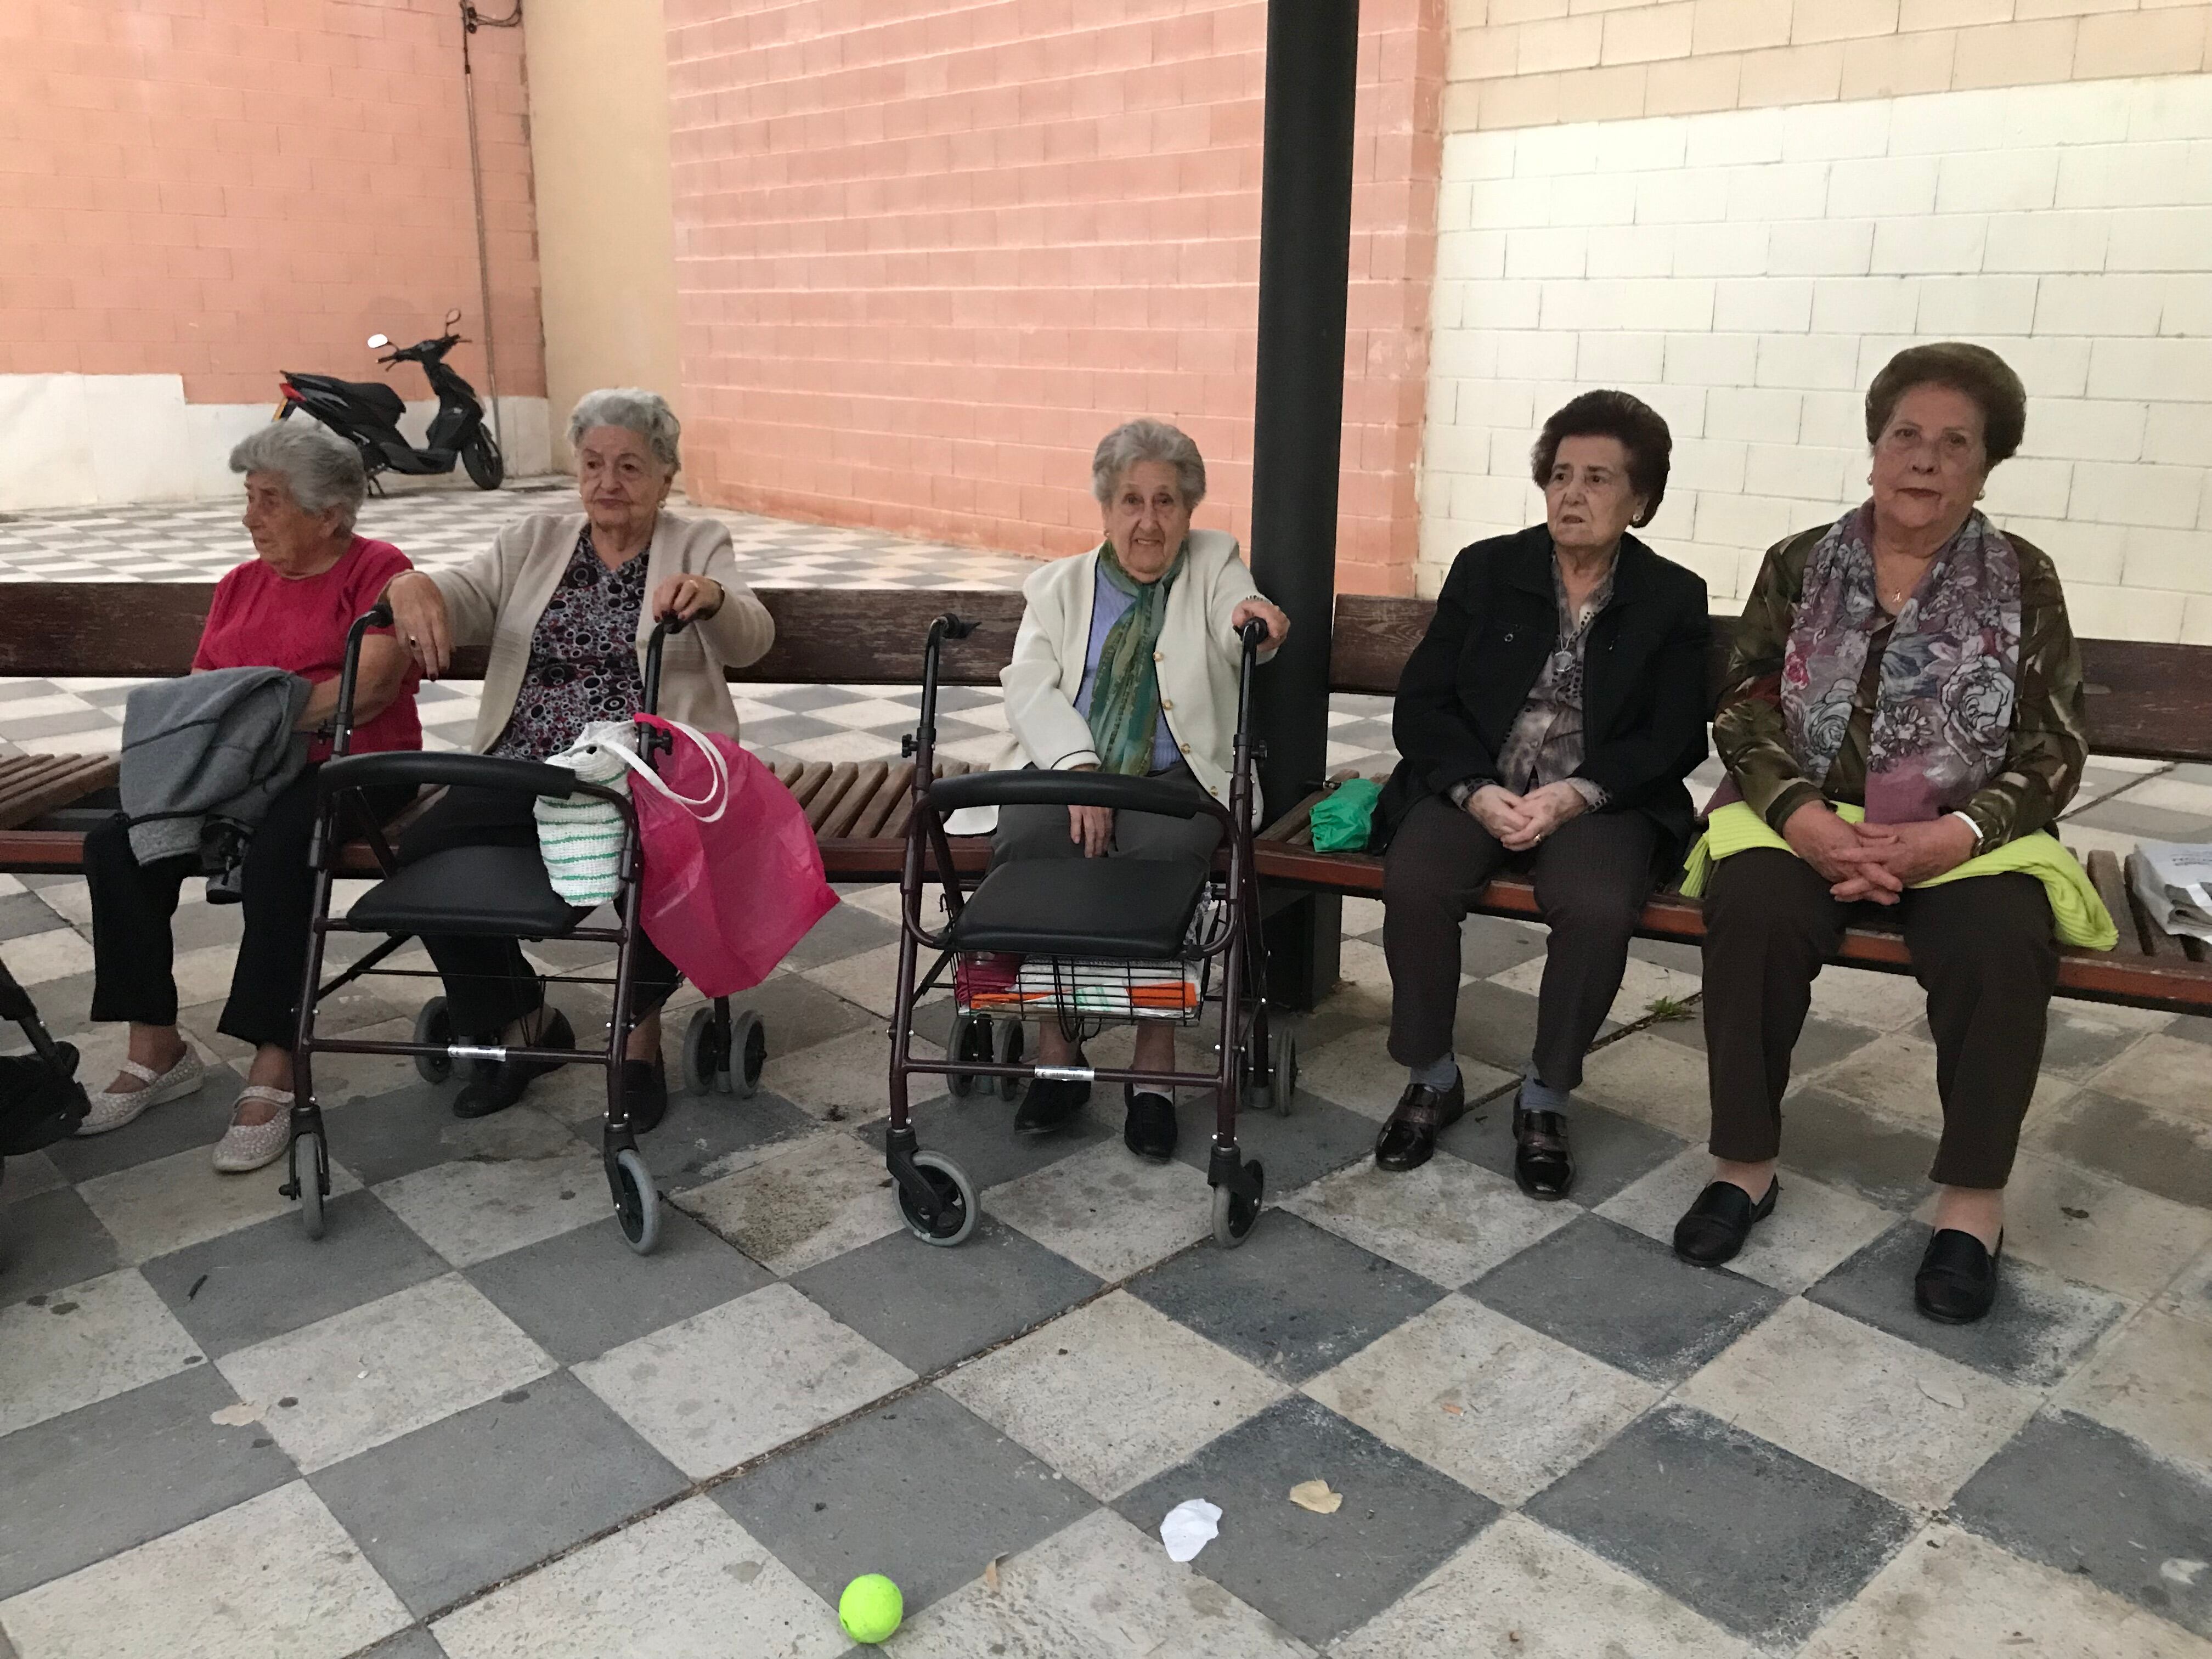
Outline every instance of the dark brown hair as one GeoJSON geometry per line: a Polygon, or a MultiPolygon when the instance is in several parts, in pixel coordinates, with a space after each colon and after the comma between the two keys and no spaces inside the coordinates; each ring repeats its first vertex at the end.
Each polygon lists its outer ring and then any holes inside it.
{"type": "Polygon", "coordinates": [[[1644,498],[1644,507],[1632,522],[1638,529],[1650,523],[1663,498],[1671,459],[1671,434],[1664,418],[1638,398],[1620,390],[1606,389],[1580,393],[1547,419],[1531,453],[1532,475],[1539,489],[1547,487],[1562,441],[1575,436],[1609,436],[1620,441],[1626,454],[1632,490],[1644,498]]]}
{"type": "Polygon", "coordinates": [[[1877,443],[1905,393],[1923,384],[1941,386],[1967,397],[1976,404],[1984,416],[1985,454],[1991,468],[2014,455],[2024,434],[2027,393],[2018,374],[1996,353],[1983,346],[1962,342],[1942,342],[1909,348],[1895,355],[1874,379],[1867,393],[1865,409],[1869,446],[1877,443]]]}

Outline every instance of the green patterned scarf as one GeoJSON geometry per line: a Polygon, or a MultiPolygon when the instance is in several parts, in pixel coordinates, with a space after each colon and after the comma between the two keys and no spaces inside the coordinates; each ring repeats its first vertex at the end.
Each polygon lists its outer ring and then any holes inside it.
{"type": "Polygon", "coordinates": [[[1097,662],[1088,717],[1095,748],[1104,772],[1144,776],[1152,770],[1154,738],[1160,715],[1160,696],[1153,659],[1165,615],[1170,589],[1182,573],[1188,553],[1187,540],[1165,573],[1151,584],[1140,584],[1123,568],[1109,540],[1099,549],[1097,570],[1114,588],[1133,597],[1132,605],[1108,631],[1097,662]]]}

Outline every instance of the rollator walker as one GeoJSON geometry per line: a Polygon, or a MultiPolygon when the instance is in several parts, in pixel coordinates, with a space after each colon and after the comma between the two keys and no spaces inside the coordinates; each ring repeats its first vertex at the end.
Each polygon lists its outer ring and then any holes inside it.
{"type": "Polygon", "coordinates": [[[1153,779],[1097,772],[1033,769],[933,777],[941,642],[966,638],[977,625],[947,613],[931,624],[925,648],[920,722],[909,746],[915,765],[901,884],[902,926],[890,1066],[887,1161],[908,1230],[927,1243],[951,1247],[968,1238],[980,1217],[974,1182],[951,1158],[920,1148],[909,1111],[909,1079],[916,1073],[943,1075],[956,1097],[984,1089],[1010,1101],[1030,1078],[1212,1090],[1217,1110],[1207,1166],[1214,1237],[1225,1249],[1242,1244],[1257,1219],[1265,1192],[1262,1164],[1239,1153],[1236,1118],[1246,1094],[1286,1114],[1296,1079],[1295,1035],[1285,1026],[1270,1030],[1251,826],[1255,752],[1249,726],[1250,685],[1265,623],[1244,623],[1233,759],[1226,806],[1202,791],[1153,779]],[[1085,805],[1186,818],[1202,812],[1221,822],[1226,869],[1200,870],[1178,862],[1109,858],[1012,861],[991,869],[970,890],[963,886],[945,822],[964,807],[1014,805],[1085,805]],[[1110,1025],[1156,1018],[1194,1026],[1208,1005],[1218,1006],[1220,1038],[1212,1073],[1028,1064],[1022,1058],[1022,1016],[1056,1018],[1073,1041],[1110,1025]],[[939,984],[953,967],[955,1017],[944,1059],[919,1058],[913,1050],[915,1006],[939,984]],[[921,919],[926,888],[939,885],[945,923],[933,932],[921,919]],[[939,953],[917,982],[921,950],[939,953]]]}

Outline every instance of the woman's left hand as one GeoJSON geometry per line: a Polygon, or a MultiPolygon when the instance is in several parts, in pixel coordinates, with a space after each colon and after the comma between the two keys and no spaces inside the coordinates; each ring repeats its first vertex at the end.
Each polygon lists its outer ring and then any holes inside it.
{"type": "Polygon", "coordinates": [[[1503,845],[1515,853],[1530,850],[1559,828],[1587,810],[1588,803],[1582,793],[1565,782],[1545,786],[1522,797],[1523,827],[1518,833],[1503,838],[1503,845]]]}
{"type": "Polygon", "coordinates": [[[652,611],[657,621],[674,617],[688,621],[713,616],[720,608],[725,594],[719,583],[703,575],[684,574],[665,579],[653,596],[652,611]]]}
{"type": "MultiPolygon", "coordinates": [[[[1923,883],[1946,873],[1974,855],[1978,837],[1961,820],[1948,815],[1929,823],[1855,825],[1860,845],[1842,856],[1845,864],[1876,867],[1900,889],[1923,883]]],[[[1870,874],[1849,879],[1832,890],[1841,899],[1872,898],[1880,902],[1895,902],[1898,893],[1870,874]]]]}
{"type": "Polygon", "coordinates": [[[1247,621],[1256,617],[1264,621],[1267,629],[1267,636],[1263,648],[1274,649],[1283,643],[1290,629],[1290,620],[1285,612],[1264,598],[1255,597],[1241,602],[1231,613],[1231,629],[1240,629],[1247,621]]]}

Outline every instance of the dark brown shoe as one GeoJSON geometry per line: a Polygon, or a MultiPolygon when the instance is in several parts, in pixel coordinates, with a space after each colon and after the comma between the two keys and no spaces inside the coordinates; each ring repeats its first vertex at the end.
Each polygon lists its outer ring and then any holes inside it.
{"type": "Polygon", "coordinates": [[[1516,1144],[1515,1177],[1523,1194],[1550,1201],[1565,1197],[1573,1184],[1575,1171],[1564,1115],[1555,1111],[1523,1109],[1516,1096],[1512,1123],[1516,1144]]]}
{"type": "Polygon", "coordinates": [[[1464,1074],[1443,1092],[1411,1083],[1376,1139],[1375,1152],[1376,1167],[1388,1172],[1407,1172],[1421,1166],[1431,1158],[1439,1133],[1458,1121],[1465,1111],[1464,1074]]]}

